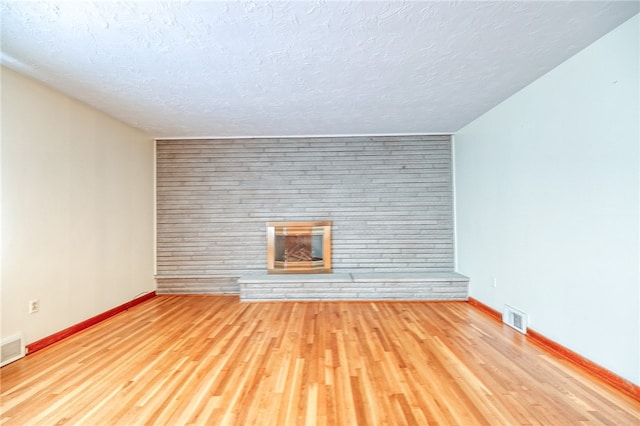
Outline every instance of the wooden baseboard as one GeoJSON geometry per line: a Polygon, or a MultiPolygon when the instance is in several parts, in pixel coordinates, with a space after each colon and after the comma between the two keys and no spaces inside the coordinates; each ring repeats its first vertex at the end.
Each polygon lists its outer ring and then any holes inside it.
{"type": "Polygon", "coordinates": [[[591,374],[600,378],[622,392],[630,396],[640,402],[640,386],[634,384],[593,362],[533,330],[529,329],[527,332],[528,339],[536,343],[548,351],[553,353],[558,356],[566,359],[577,365],[591,374]]]}
{"type": "Polygon", "coordinates": [[[132,307],[152,298],[156,296],[156,292],[152,291],[123,304],[109,310],[65,329],[61,331],[34,342],[26,345],[26,354],[31,354],[48,346],[109,318],[132,307]]]}
{"type": "MultiPolygon", "coordinates": [[[[623,393],[629,396],[635,400],[640,401],[640,386],[637,385],[627,380],[591,361],[537,332],[529,328],[526,335],[529,340],[551,353],[559,357],[567,360],[580,367],[590,374],[604,381],[623,393]]],[[[502,317],[501,313],[476,299],[469,297],[468,303],[495,320],[502,322],[502,317]]]]}
{"type": "Polygon", "coordinates": [[[486,305],[476,299],[469,297],[467,301],[468,303],[497,321],[502,322],[502,317],[501,313],[486,305]]]}

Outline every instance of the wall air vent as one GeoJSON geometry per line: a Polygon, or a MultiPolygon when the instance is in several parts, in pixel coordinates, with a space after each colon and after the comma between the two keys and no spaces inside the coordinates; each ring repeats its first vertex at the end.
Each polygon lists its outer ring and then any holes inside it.
{"type": "Polygon", "coordinates": [[[509,326],[515,329],[526,335],[528,323],[528,315],[521,311],[508,305],[505,305],[502,317],[504,323],[509,326]]]}
{"type": "Polygon", "coordinates": [[[0,367],[4,366],[25,356],[25,348],[23,336],[21,333],[2,339],[1,344],[0,363],[0,367]]]}

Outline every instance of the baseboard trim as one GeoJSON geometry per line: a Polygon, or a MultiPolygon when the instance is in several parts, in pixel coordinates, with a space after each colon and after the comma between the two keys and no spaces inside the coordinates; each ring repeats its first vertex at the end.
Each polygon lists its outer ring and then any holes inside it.
{"type": "Polygon", "coordinates": [[[501,313],[488,306],[481,302],[476,299],[469,297],[467,301],[468,303],[497,321],[502,322],[502,317],[501,313]]]}
{"type": "Polygon", "coordinates": [[[51,335],[27,345],[26,346],[26,351],[27,355],[31,354],[61,340],[66,338],[96,324],[130,308],[156,296],[156,291],[152,291],[123,304],[102,313],[51,335]]]}
{"type": "Polygon", "coordinates": [[[578,354],[533,330],[529,329],[527,332],[528,339],[536,343],[548,351],[560,357],[567,359],[584,370],[606,382],[618,390],[626,394],[640,403],[640,387],[578,354]]]}
{"type": "MultiPolygon", "coordinates": [[[[592,375],[607,383],[621,392],[640,402],[640,386],[637,385],[623,378],[601,366],[587,359],[573,351],[548,338],[532,329],[527,329],[527,339],[547,351],[559,357],[567,360],[592,375]]],[[[502,322],[502,317],[501,313],[476,299],[469,297],[467,302],[474,307],[488,316],[497,321],[502,322]]]]}

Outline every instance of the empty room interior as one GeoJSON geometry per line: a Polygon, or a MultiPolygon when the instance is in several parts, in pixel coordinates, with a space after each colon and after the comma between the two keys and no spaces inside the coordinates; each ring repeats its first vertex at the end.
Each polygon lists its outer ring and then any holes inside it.
{"type": "Polygon", "coordinates": [[[0,290],[0,423],[4,425],[50,424],[267,425],[507,425],[640,424],[640,3],[636,1],[395,2],[256,1],[30,2],[1,1],[0,290]]]}

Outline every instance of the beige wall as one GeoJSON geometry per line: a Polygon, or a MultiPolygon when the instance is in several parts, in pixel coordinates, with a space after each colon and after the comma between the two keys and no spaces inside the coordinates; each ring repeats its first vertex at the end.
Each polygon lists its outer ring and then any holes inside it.
{"type": "Polygon", "coordinates": [[[2,263],[1,276],[1,328],[2,338],[22,331],[28,344],[128,301],[141,294],[155,290],[153,248],[153,141],[151,137],[114,119],[10,70],[2,67],[1,214],[2,263]],[[28,300],[40,299],[40,312],[28,315],[28,300]]]}

